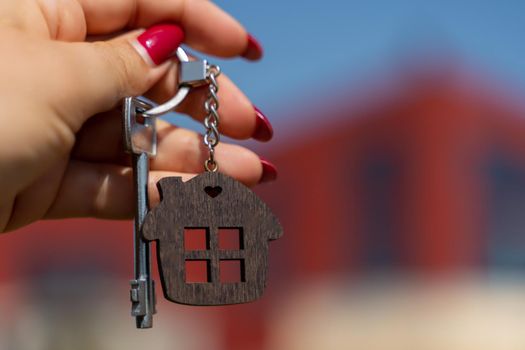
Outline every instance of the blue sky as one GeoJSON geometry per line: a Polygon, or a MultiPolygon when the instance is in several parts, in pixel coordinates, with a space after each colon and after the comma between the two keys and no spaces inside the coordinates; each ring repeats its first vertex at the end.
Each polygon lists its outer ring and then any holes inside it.
{"type": "Polygon", "coordinates": [[[218,60],[224,70],[271,119],[275,126],[288,127],[293,116],[289,111],[304,100],[304,96],[313,96],[321,86],[329,87],[322,90],[329,94],[330,86],[352,85],[357,80],[389,67],[400,56],[426,49],[449,51],[466,63],[487,71],[514,85],[525,87],[525,1],[463,0],[426,1],[422,0],[386,1],[345,1],[341,0],[303,1],[266,0],[260,1],[221,0],[216,3],[241,21],[264,45],[266,54],[264,60],[254,64],[239,60],[224,61],[218,60]]]}

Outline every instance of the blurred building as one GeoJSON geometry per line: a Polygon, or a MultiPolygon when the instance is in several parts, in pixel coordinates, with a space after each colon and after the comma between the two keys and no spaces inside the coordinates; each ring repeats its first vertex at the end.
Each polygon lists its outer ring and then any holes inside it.
{"type": "Polygon", "coordinates": [[[521,268],[525,266],[525,224],[520,213],[525,209],[525,140],[525,109],[512,97],[512,92],[455,67],[408,68],[391,78],[398,80],[385,89],[360,93],[356,102],[351,96],[317,111],[316,127],[294,143],[273,153],[282,175],[277,184],[261,189],[272,205],[281,213],[288,235],[277,246],[287,252],[289,274],[296,276],[339,272],[357,274],[368,271],[396,269],[437,273],[468,269],[521,268]],[[323,128],[323,119],[328,115],[338,115],[336,121],[323,128]]]}
{"type": "MultiPolygon", "coordinates": [[[[309,111],[296,111],[318,121],[290,141],[281,143],[268,155],[279,167],[280,180],[274,184],[260,187],[258,191],[280,217],[285,228],[285,236],[270,246],[270,281],[265,298],[253,304],[211,308],[186,307],[161,302],[155,332],[166,331],[151,348],[218,349],[274,349],[275,319],[290,317],[279,312],[285,300],[290,300],[306,286],[325,280],[355,283],[370,276],[396,276],[408,274],[426,277],[513,270],[521,272],[525,265],[525,110],[504,88],[454,66],[431,68],[413,68],[397,73],[387,88],[346,96],[309,111]],[[330,122],[322,123],[329,114],[330,122]]],[[[2,321],[3,329],[10,330],[5,349],[33,349],[23,344],[26,317],[40,315],[42,326],[34,325],[48,345],[32,348],[61,350],[76,342],[64,340],[73,334],[88,348],[112,349],[105,337],[128,337],[129,343],[114,341],[122,347],[137,349],[145,331],[134,331],[134,322],[128,315],[128,280],[132,275],[131,223],[85,220],[40,223],[1,238],[0,278],[6,285],[4,303],[10,316],[2,321]],[[38,305],[27,316],[27,305],[38,305]]]]}

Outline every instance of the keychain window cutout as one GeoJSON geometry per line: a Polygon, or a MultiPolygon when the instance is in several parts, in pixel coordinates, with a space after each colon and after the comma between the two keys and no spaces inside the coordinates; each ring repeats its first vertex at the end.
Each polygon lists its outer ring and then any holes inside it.
{"type": "Polygon", "coordinates": [[[245,263],[243,258],[238,260],[221,260],[219,265],[220,271],[220,279],[221,283],[241,283],[246,282],[245,273],[245,263]]]}
{"type": "Polygon", "coordinates": [[[192,269],[189,273],[186,269],[186,283],[200,283],[209,282],[232,283],[245,282],[245,274],[243,232],[243,228],[227,228],[223,227],[215,228],[191,228],[185,227],[184,232],[185,263],[186,267],[192,269]],[[192,263],[199,262],[207,262],[206,269],[207,278],[192,278],[193,275],[204,276],[204,268],[202,264],[198,267],[192,263]],[[213,247],[210,249],[210,241],[214,242],[213,247]],[[196,242],[195,235],[200,242],[196,242]]]}
{"type": "Polygon", "coordinates": [[[211,277],[210,260],[192,260],[188,259],[185,263],[185,267],[186,275],[185,277],[186,283],[211,283],[211,277]]]}
{"type": "Polygon", "coordinates": [[[210,250],[210,241],[209,228],[187,228],[187,226],[184,230],[184,248],[186,251],[201,250],[210,250]]]}
{"type": "Polygon", "coordinates": [[[224,228],[220,227],[218,231],[219,239],[219,250],[240,250],[244,249],[244,236],[242,228],[224,228]]]}

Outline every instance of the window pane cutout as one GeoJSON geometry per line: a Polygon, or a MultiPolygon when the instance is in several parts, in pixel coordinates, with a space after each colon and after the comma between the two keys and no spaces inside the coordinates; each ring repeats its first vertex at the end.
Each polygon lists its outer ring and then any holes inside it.
{"type": "Polygon", "coordinates": [[[219,249],[224,250],[240,250],[244,249],[244,241],[243,232],[242,228],[218,228],[219,242],[219,249]]]}
{"type": "Polygon", "coordinates": [[[220,283],[240,283],[246,281],[245,276],[245,271],[244,260],[220,260],[220,283]]]}
{"type": "Polygon", "coordinates": [[[185,278],[187,283],[206,283],[211,282],[211,277],[210,260],[185,260],[185,270],[186,274],[185,278]]]}
{"type": "Polygon", "coordinates": [[[209,228],[185,228],[184,233],[184,247],[186,251],[199,250],[208,250],[210,246],[209,242],[210,242],[209,228]]]}

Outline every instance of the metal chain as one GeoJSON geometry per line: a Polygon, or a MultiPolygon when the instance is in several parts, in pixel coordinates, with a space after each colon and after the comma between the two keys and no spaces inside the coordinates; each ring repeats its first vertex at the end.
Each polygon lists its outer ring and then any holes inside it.
{"type": "Polygon", "coordinates": [[[209,151],[209,156],[204,165],[206,171],[211,172],[218,172],[219,166],[215,158],[215,148],[220,141],[220,135],[218,130],[220,119],[218,112],[219,106],[219,101],[218,96],[219,86],[216,78],[221,74],[221,70],[219,66],[215,65],[209,65],[207,68],[207,77],[209,84],[208,90],[209,90],[208,96],[204,104],[204,107],[206,112],[206,116],[204,120],[204,125],[206,129],[203,140],[209,151]]]}

